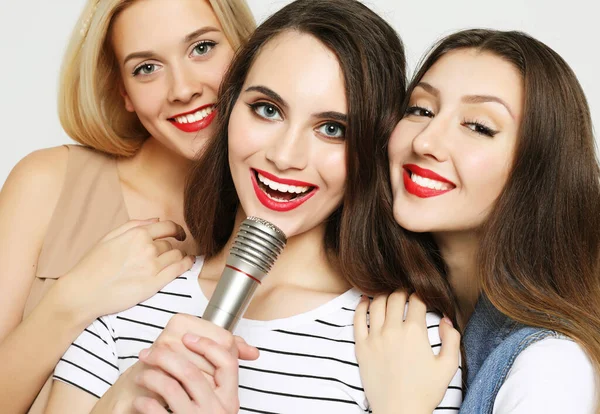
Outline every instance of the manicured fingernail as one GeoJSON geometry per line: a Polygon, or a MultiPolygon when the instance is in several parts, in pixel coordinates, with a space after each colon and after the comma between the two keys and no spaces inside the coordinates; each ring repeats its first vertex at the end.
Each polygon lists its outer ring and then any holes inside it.
{"type": "Polygon", "coordinates": [[[185,334],[183,338],[184,340],[191,343],[195,343],[199,341],[200,339],[200,337],[196,335],[187,333],[189,334],[185,334]]]}
{"type": "Polygon", "coordinates": [[[139,357],[143,359],[147,358],[150,355],[151,351],[152,350],[147,348],[140,351],[139,356],[139,357]]]}
{"type": "Polygon", "coordinates": [[[452,322],[448,317],[445,317],[441,320],[443,321],[447,324],[451,326],[452,327],[453,327],[453,323],[452,322]]]}

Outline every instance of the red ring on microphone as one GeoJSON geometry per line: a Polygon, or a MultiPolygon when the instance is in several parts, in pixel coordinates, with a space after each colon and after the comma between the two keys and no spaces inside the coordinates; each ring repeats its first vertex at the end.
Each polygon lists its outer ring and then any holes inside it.
{"type": "Polygon", "coordinates": [[[247,276],[258,283],[259,284],[261,284],[261,281],[243,271],[228,264],[226,264],[226,268],[227,267],[231,269],[241,273],[247,276]]]}

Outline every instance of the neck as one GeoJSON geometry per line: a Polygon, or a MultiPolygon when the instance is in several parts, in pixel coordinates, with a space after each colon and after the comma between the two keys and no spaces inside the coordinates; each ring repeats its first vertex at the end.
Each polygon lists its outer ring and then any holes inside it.
{"type": "Polygon", "coordinates": [[[124,184],[161,204],[170,204],[175,200],[181,205],[187,174],[191,166],[192,161],[174,152],[166,147],[153,137],[149,137],[143,144],[140,149],[133,157],[119,160],[119,175],[124,184]]]}
{"type": "Polygon", "coordinates": [[[459,325],[463,330],[474,309],[480,294],[480,286],[478,282],[477,265],[477,256],[479,244],[478,236],[472,232],[458,232],[456,233],[439,233],[434,235],[435,240],[438,245],[446,267],[448,279],[457,301],[457,314],[459,325]]]}
{"type": "MultiPolygon", "coordinates": [[[[325,252],[324,243],[325,222],[323,224],[297,236],[288,238],[286,246],[266,278],[262,281],[261,290],[268,291],[278,287],[285,287],[298,288],[303,290],[337,294],[342,293],[351,288],[349,284],[330,263],[325,252]]],[[[226,245],[219,254],[208,260],[205,267],[219,271],[223,268],[239,226],[246,216],[241,207],[237,213],[233,232],[226,245]]]]}

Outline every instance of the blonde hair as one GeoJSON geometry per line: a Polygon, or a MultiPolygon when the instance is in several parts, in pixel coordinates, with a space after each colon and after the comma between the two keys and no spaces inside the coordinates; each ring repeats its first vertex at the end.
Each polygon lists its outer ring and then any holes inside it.
{"type": "MultiPolygon", "coordinates": [[[[59,86],[58,107],[59,116],[62,127],[72,139],[82,144],[116,156],[133,156],[149,134],[136,115],[126,110],[120,91],[121,77],[109,36],[112,23],[119,14],[137,0],[88,0],[71,36],[62,64],[59,86]]],[[[245,0],[207,0],[211,6],[223,29],[225,35],[234,50],[243,44],[254,30],[256,25],[254,18],[245,0]]]]}

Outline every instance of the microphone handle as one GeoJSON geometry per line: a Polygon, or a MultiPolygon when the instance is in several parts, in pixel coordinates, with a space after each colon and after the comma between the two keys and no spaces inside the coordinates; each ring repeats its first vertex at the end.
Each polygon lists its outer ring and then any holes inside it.
{"type": "Polygon", "coordinates": [[[245,312],[259,283],[257,279],[228,264],[225,268],[214,292],[203,314],[202,318],[211,322],[231,332],[234,330],[238,322],[245,312]]]}

